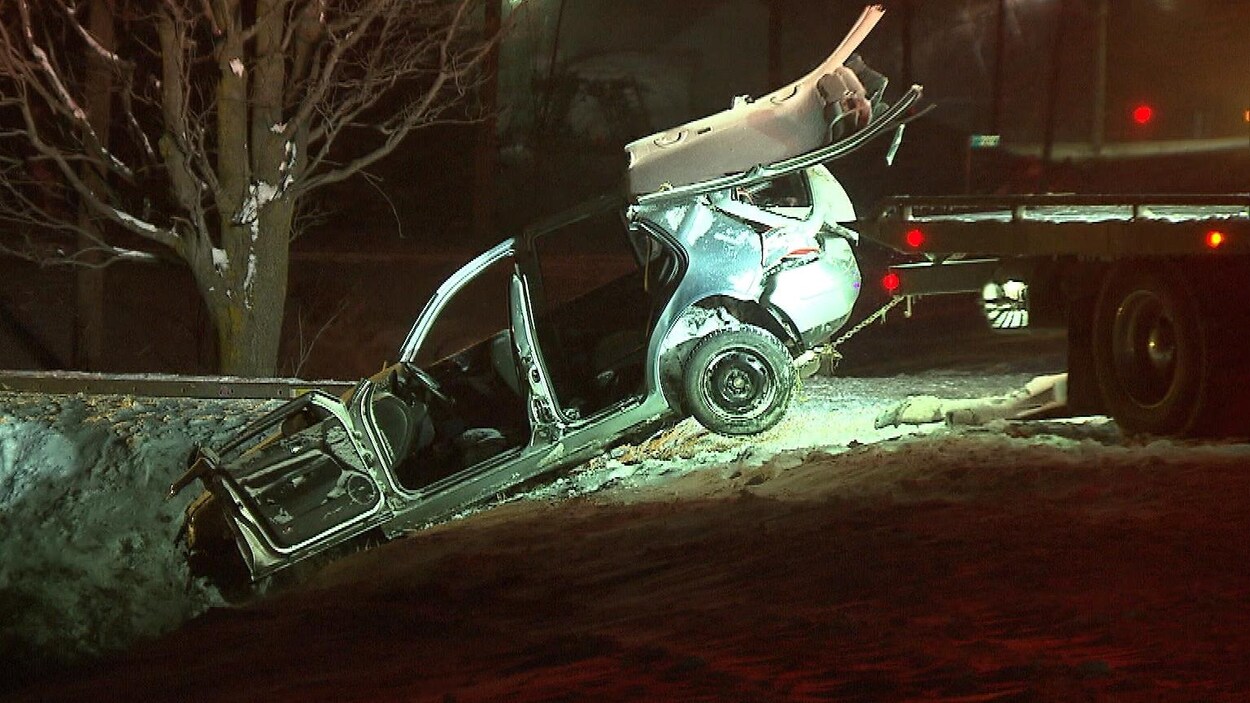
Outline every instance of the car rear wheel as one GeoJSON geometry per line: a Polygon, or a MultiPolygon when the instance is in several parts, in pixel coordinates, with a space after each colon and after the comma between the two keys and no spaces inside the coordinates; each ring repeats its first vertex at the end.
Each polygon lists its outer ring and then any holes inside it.
{"type": "Polygon", "coordinates": [[[686,365],[683,381],[684,398],[688,411],[707,429],[724,435],[747,435],[765,431],[778,423],[785,413],[794,387],[794,372],[788,352],[777,338],[759,327],[744,325],[736,328],[718,330],[709,335],[696,346],[686,365]]]}

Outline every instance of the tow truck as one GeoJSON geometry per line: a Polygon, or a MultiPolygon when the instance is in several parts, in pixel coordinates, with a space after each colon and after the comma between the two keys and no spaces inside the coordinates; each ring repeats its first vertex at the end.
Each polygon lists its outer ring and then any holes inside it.
{"type": "Polygon", "coordinates": [[[1109,414],[1125,432],[1185,436],[1245,436],[1250,434],[1250,319],[1243,288],[1250,279],[1250,193],[1199,195],[1135,195],[1129,196],[1050,194],[994,196],[897,197],[886,199],[857,227],[862,237],[910,257],[914,262],[890,266],[880,281],[894,300],[997,289],[1010,282],[1018,292],[1014,299],[1031,321],[1066,326],[1068,350],[1067,407],[1072,414],[1109,414]]]}
{"type": "MultiPolygon", "coordinates": [[[[853,226],[863,238],[911,257],[914,262],[889,267],[882,281],[896,302],[932,295],[981,291],[987,288],[1014,291],[1010,303],[1034,321],[1063,324],[1068,330],[1067,408],[1074,413],[1109,413],[1127,432],[1175,435],[1250,435],[1250,309],[1243,302],[1242,282],[1250,279],[1250,194],[1105,196],[1040,194],[1009,196],[893,197],[853,226]]],[[[828,61],[796,84],[730,110],[630,144],[629,188],[638,204],[696,197],[722,189],[739,189],[850,153],[880,134],[871,124],[891,124],[896,131],[886,160],[896,152],[906,123],[919,116],[913,109],[921,88],[914,86],[892,107],[873,99],[871,109],[856,103],[855,95],[880,95],[886,80],[856,64],[852,52],[885,11],[870,5],[828,61]],[[829,143],[827,130],[852,124],[862,111],[873,113],[870,127],[829,143]]]]}

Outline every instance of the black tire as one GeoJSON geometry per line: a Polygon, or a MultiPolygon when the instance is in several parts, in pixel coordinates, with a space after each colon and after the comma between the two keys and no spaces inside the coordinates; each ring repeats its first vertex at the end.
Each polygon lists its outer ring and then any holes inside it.
{"type": "Polygon", "coordinates": [[[776,337],[763,329],[750,325],[715,331],[698,343],[687,362],[683,373],[683,395],[687,410],[707,429],[724,435],[747,435],[762,432],[776,425],[785,414],[794,387],[794,372],[789,353],[776,337]]]}
{"type": "Polygon", "coordinates": [[[1171,435],[1199,434],[1212,378],[1212,362],[1199,307],[1180,272],[1131,262],[1114,268],[1104,281],[1096,307],[1093,324],[1093,353],[1098,385],[1108,412],[1126,432],[1171,435]]]}

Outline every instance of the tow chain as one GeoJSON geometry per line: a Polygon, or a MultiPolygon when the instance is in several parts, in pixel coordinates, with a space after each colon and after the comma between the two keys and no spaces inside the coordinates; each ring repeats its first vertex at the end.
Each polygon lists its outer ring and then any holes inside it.
{"type": "MultiPolygon", "coordinates": [[[[907,300],[907,296],[898,296],[893,298],[877,310],[862,320],[831,343],[817,346],[808,352],[812,357],[807,361],[801,362],[796,360],[796,368],[812,364],[807,372],[801,372],[795,375],[796,387],[801,388],[802,378],[814,373],[828,362],[830,370],[834,369],[843,356],[836,348],[874,322],[880,319],[900,303],[907,300]]],[[[910,305],[907,313],[910,317],[910,305]]]]}
{"type": "Polygon", "coordinates": [[[859,332],[888,313],[893,308],[905,300],[908,296],[895,296],[880,308],[868,316],[828,345],[829,349],[836,352],[837,347],[847,341],[859,332]]]}

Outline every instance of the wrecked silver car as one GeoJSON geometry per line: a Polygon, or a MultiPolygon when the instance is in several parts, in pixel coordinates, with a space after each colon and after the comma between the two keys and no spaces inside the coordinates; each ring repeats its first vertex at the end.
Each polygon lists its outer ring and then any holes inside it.
{"type": "MultiPolygon", "coordinates": [[[[239,555],[253,581],[326,550],[375,534],[387,538],[449,516],[553,470],[572,466],[610,447],[690,415],[718,434],[750,434],[769,429],[784,416],[795,383],[796,367],[846,323],[859,292],[860,277],[854,254],[853,209],[845,191],[821,164],[898,125],[920,92],[915,88],[841,140],[829,132],[819,145],[729,174],[714,158],[651,190],[605,197],[561,214],[477,256],[443,283],[423,309],[399,351],[399,361],[338,398],[314,390],[260,418],[224,447],[198,449],[171,494],[199,479],[206,490],[187,510],[186,537],[194,570],[212,572],[239,555]]],[[[662,178],[641,149],[631,144],[638,184],[662,178]]]]}

